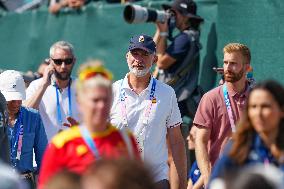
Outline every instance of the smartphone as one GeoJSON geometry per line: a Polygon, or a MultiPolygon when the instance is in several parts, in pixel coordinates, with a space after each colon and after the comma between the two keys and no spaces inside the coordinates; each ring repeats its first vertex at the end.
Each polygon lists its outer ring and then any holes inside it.
{"type": "Polygon", "coordinates": [[[53,85],[53,87],[56,83],[55,74],[53,72],[50,76],[51,85],[53,85]]]}

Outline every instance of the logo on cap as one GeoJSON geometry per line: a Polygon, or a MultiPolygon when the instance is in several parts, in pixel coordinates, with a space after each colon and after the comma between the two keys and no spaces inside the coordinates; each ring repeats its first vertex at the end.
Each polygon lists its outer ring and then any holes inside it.
{"type": "Polygon", "coordinates": [[[17,87],[16,86],[15,83],[12,87],[13,88],[17,87]]]}
{"type": "Polygon", "coordinates": [[[140,42],[144,42],[144,36],[140,36],[138,41],[140,42]]]}
{"type": "Polygon", "coordinates": [[[183,3],[182,4],[181,2],[180,7],[187,9],[187,4],[183,3]]]}

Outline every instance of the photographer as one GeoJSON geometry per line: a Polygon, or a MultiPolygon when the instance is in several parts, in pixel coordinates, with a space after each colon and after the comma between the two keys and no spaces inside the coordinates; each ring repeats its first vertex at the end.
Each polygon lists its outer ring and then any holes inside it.
{"type": "Polygon", "coordinates": [[[196,14],[197,7],[194,1],[188,0],[176,0],[171,6],[167,5],[163,5],[164,9],[169,10],[174,15],[175,21],[174,26],[181,32],[172,38],[171,36],[172,28],[168,23],[156,22],[157,28],[154,39],[157,45],[158,62],[157,63],[156,73],[158,79],[172,86],[175,90],[178,100],[182,116],[186,115],[193,118],[197,107],[192,107],[191,103],[187,101],[193,94],[197,88],[199,71],[199,52],[200,48],[199,37],[199,25],[203,22],[203,18],[197,15],[196,14]],[[172,42],[168,47],[167,43],[168,37],[172,42]],[[182,72],[182,70],[186,70],[186,73],[182,72]],[[177,74],[179,78],[176,78],[177,74]]]}

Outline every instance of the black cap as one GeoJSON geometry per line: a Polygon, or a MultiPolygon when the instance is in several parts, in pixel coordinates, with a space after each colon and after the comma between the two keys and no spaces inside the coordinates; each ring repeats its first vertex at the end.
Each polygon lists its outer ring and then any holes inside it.
{"type": "Polygon", "coordinates": [[[165,10],[171,9],[175,9],[180,13],[185,16],[199,20],[202,22],[204,21],[204,19],[195,13],[197,12],[197,7],[195,2],[191,0],[175,0],[172,5],[162,4],[164,5],[162,5],[165,10]]]}

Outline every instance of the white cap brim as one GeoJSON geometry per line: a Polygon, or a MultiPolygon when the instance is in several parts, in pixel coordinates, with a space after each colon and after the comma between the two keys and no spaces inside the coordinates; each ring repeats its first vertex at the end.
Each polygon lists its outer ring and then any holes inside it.
{"type": "Polygon", "coordinates": [[[1,91],[1,92],[4,96],[6,100],[6,101],[19,100],[24,100],[26,99],[26,95],[24,92],[24,94],[19,92],[13,91],[15,92],[11,92],[1,91]]]}

